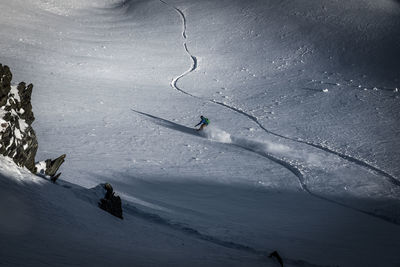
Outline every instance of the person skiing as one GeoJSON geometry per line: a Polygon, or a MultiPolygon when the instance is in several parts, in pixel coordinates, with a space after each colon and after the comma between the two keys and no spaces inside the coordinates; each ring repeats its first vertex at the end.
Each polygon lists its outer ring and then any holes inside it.
{"type": "Polygon", "coordinates": [[[205,126],[206,127],[209,123],[209,119],[203,116],[200,116],[201,120],[197,125],[194,126],[196,127],[201,124],[201,125],[199,129],[196,130],[198,131],[203,130],[205,126]]]}

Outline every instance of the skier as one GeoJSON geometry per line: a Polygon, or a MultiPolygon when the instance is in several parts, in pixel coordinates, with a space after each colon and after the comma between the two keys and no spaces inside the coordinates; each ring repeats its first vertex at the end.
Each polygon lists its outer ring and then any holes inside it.
{"type": "Polygon", "coordinates": [[[209,119],[203,116],[200,116],[201,120],[197,125],[194,126],[196,127],[201,124],[200,128],[196,130],[198,131],[203,130],[203,128],[207,126],[209,123],[209,119]]]}

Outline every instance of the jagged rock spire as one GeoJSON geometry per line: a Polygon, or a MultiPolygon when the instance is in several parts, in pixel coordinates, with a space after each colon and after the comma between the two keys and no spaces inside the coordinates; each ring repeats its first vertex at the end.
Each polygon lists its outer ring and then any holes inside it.
{"type": "MultiPolygon", "coordinates": [[[[0,63],[0,154],[12,158],[17,165],[25,167],[33,173],[38,173],[38,169],[35,163],[35,158],[38,147],[36,135],[31,125],[35,119],[32,110],[31,98],[33,86],[32,84],[26,85],[23,81],[16,86],[11,84],[12,74],[8,66],[4,66],[0,63]]],[[[64,162],[65,154],[53,161],[50,159],[46,160],[44,174],[52,177],[60,177],[56,173],[61,164],[64,162]]]]}

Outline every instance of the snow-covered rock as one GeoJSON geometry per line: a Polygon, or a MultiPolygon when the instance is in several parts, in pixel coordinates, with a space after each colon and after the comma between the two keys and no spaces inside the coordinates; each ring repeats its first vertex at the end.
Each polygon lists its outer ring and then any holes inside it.
{"type": "MultiPolygon", "coordinates": [[[[12,74],[8,66],[4,66],[0,64],[0,149],[0,153],[5,156],[12,158],[17,165],[25,167],[33,173],[39,172],[35,165],[35,156],[38,148],[38,144],[35,132],[31,125],[35,119],[32,110],[31,99],[33,84],[26,85],[23,81],[17,85],[19,86],[11,85],[12,74]]],[[[60,174],[55,175],[58,169],[64,160],[65,156],[64,154],[57,159],[53,161],[49,159],[45,163],[43,172],[54,180],[58,178],[60,174]]]]}
{"type": "Polygon", "coordinates": [[[0,102],[0,152],[2,155],[11,157],[17,165],[24,166],[32,172],[36,172],[34,161],[38,145],[35,133],[31,125],[34,120],[31,103],[32,84],[26,86],[23,82],[16,86],[12,86],[11,83],[12,75],[9,68],[0,64],[0,93],[1,97],[0,102]]]}

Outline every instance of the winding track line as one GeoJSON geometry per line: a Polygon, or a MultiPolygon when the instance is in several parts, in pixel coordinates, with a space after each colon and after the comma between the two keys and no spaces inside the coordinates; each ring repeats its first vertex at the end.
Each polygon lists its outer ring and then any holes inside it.
{"type": "Polygon", "coordinates": [[[301,171],[297,167],[292,164],[288,162],[278,158],[264,151],[258,151],[247,146],[242,145],[237,142],[231,144],[251,152],[255,153],[276,163],[280,165],[288,170],[296,176],[303,191],[307,192],[310,195],[316,198],[350,209],[376,218],[381,219],[394,224],[399,225],[395,220],[389,217],[360,209],[323,196],[315,193],[310,190],[305,182],[305,179],[301,171]]]}
{"type": "MultiPolygon", "coordinates": [[[[244,112],[238,110],[234,108],[220,102],[213,100],[205,99],[191,94],[180,88],[177,84],[180,79],[185,76],[196,70],[197,66],[197,59],[189,50],[186,42],[187,38],[186,31],[187,26],[186,21],[186,17],[182,11],[178,8],[162,0],[159,1],[164,4],[174,9],[180,16],[182,20],[183,27],[182,34],[184,41],[183,45],[186,53],[191,57],[192,63],[190,68],[175,78],[170,83],[171,87],[182,93],[197,99],[204,101],[206,101],[223,106],[248,117],[253,120],[266,130],[261,124],[259,124],[257,119],[244,112]]],[[[276,163],[287,169],[294,174],[297,178],[299,182],[301,188],[305,191],[311,194],[304,181],[304,177],[299,169],[291,164],[266,153],[259,153],[247,147],[237,144],[233,144],[236,146],[241,148],[258,154],[276,163]]],[[[156,117],[140,112],[131,109],[138,113],[156,118],[156,117]]]]}
{"type": "Polygon", "coordinates": [[[193,55],[190,52],[187,46],[186,42],[187,38],[186,31],[187,24],[186,21],[186,17],[182,11],[178,8],[162,0],[159,1],[161,2],[169,7],[174,9],[180,16],[182,20],[183,29],[182,30],[182,36],[184,40],[183,44],[185,51],[190,57],[192,61],[191,67],[183,73],[178,76],[172,80],[170,84],[172,88],[173,88],[182,93],[188,95],[197,99],[199,99],[203,100],[202,98],[198,97],[187,92],[178,87],[177,82],[182,78],[192,72],[197,68],[197,58],[193,55]]]}
{"type": "MultiPolygon", "coordinates": [[[[330,199],[315,193],[310,190],[305,182],[305,178],[301,171],[295,165],[290,163],[275,156],[265,151],[261,151],[251,147],[250,145],[243,145],[240,140],[252,141],[244,138],[237,138],[232,136],[232,142],[225,144],[237,147],[256,154],[273,162],[281,166],[291,172],[297,179],[302,190],[314,197],[352,210],[358,212],[398,225],[400,224],[393,219],[389,217],[360,209],[332,199],[330,199]]],[[[195,135],[199,137],[203,137],[198,134],[194,134],[193,129],[187,127],[165,119],[146,113],[132,109],[131,110],[136,113],[145,116],[153,120],[161,126],[165,127],[185,133],[195,135]]],[[[253,141],[253,145],[257,147],[258,143],[253,141]]]]}
{"type": "Polygon", "coordinates": [[[180,79],[194,71],[197,67],[197,59],[194,55],[190,53],[186,43],[187,37],[186,32],[187,26],[186,17],[182,11],[178,8],[162,0],[159,1],[164,4],[174,9],[180,16],[182,20],[183,29],[182,34],[184,41],[183,45],[186,52],[190,57],[192,61],[191,67],[186,71],[177,77],[173,79],[170,83],[171,87],[182,93],[197,99],[205,101],[219,105],[229,109],[235,112],[245,116],[254,122],[264,131],[269,134],[288,140],[308,145],[328,153],[333,154],[347,161],[368,169],[377,173],[384,177],[391,183],[396,186],[400,186],[400,180],[395,177],[387,172],[379,168],[374,166],[367,162],[345,154],[331,149],[327,147],[297,138],[288,137],[271,131],[267,129],[259,122],[258,118],[234,107],[218,101],[204,98],[191,94],[180,88],[177,84],[180,79]]]}
{"type": "MultiPolygon", "coordinates": [[[[218,101],[203,98],[189,93],[182,89],[178,85],[178,81],[185,76],[197,69],[197,58],[189,52],[186,42],[187,38],[186,31],[186,18],[183,12],[176,7],[171,5],[164,1],[159,0],[164,4],[174,9],[181,17],[183,24],[182,36],[184,40],[183,46],[186,52],[190,57],[192,61],[191,67],[183,73],[172,80],[170,84],[172,88],[184,94],[200,100],[210,102],[222,106],[231,110],[248,118],[254,122],[264,131],[269,134],[292,141],[305,144],[338,156],[343,159],[374,171],[388,178],[391,183],[400,186],[400,181],[393,176],[378,168],[373,166],[366,162],[316,144],[296,138],[292,138],[275,133],[267,129],[259,122],[258,118],[247,113],[239,109],[218,101]]],[[[138,216],[156,223],[164,225],[201,239],[227,248],[239,250],[262,256],[265,256],[265,252],[256,249],[249,246],[229,241],[221,240],[216,237],[201,233],[197,230],[186,226],[179,223],[175,223],[163,218],[158,215],[142,211],[133,206],[126,205],[125,209],[138,216]]],[[[286,168],[296,176],[302,189],[312,196],[359,212],[368,215],[396,224],[392,219],[382,216],[347,205],[314,193],[310,191],[305,183],[303,174],[297,167],[268,153],[255,150],[250,147],[242,145],[239,143],[234,143],[233,145],[264,157],[286,168]]],[[[284,262],[295,264],[300,264],[303,266],[318,266],[307,262],[286,258],[284,262]]],[[[135,112],[165,122],[170,122],[163,119],[141,112],[131,109],[135,112]]]]}
{"type": "MultiPolygon", "coordinates": [[[[394,185],[400,186],[400,181],[388,173],[366,162],[333,150],[323,146],[297,138],[292,138],[271,131],[264,127],[255,116],[249,114],[244,111],[226,104],[218,101],[200,97],[187,92],[179,87],[177,83],[180,79],[197,69],[197,58],[191,54],[187,46],[186,39],[187,41],[186,28],[187,28],[186,17],[180,9],[162,0],[158,0],[169,7],[174,9],[180,16],[182,20],[183,27],[182,34],[184,41],[183,45],[186,52],[190,57],[192,61],[191,67],[186,71],[172,80],[170,84],[172,88],[182,93],[197,99],[219,105],[229,109],[248,118],[258,125],[262,130],[269,134],[291,141],[308,145],[328,153],[333,154],[347,161],[376,172],[385,177],[394,185]]],[[[360,212],[398,225],[398,223],[393,219],[367,211],[359,209],[314,193],[308,189],[303,175],[297,167],[290,163],[275,157],[265,152],[261,153],[239,144],[233,144],[236,146],[263,156],[287,169],[296,176],[303,191],[317,198],[360,212]]]]}
{"type": "Polygon", "coordinates": [[[366,162],[353,157],[331,149],[318,144],[303,140],[299,138],[293,138],[282,135],[271,131],[265,128],[259,121],[256,117],[236,108],[221,102],[213,100],[208,100],[217,104],[234,111],[247,117],[251,120],[255,122],[259,127],[267,133],[284,139],[296,142],[305,144],[324,151],[335,155],[343,159],[360,166],[374,171],[387,178],[389,182],[397,186],[400,186],[400,181],[393,176],[386,172],[366,162]]]}

